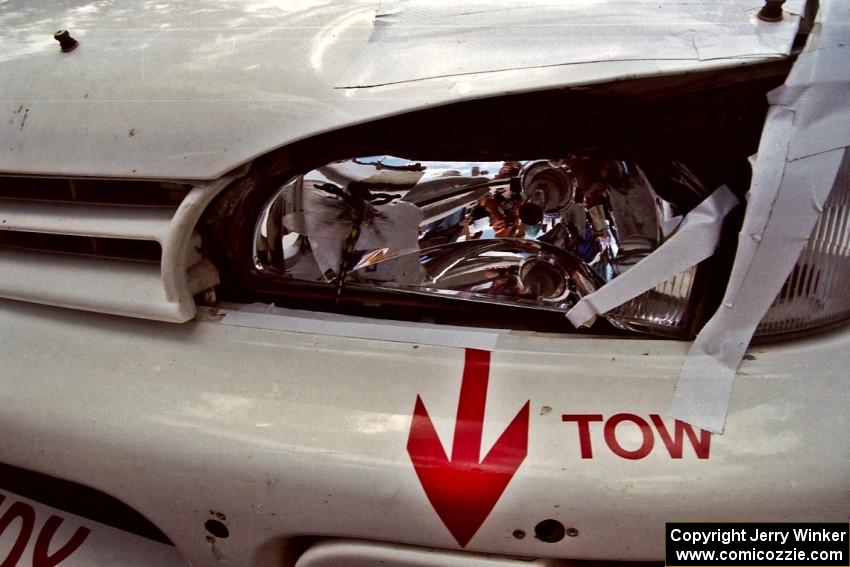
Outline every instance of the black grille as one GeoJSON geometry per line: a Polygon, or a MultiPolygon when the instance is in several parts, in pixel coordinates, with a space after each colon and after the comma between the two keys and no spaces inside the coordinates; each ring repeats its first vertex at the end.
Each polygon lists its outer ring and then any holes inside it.
{"type": "Polygon", "coordinates": [[[104,258],[159,263],[161,259],[162,252],[159,243],[154,241],[65,235],[25,232],[4,231],[0,229],[0,247],[59,253],[100,257],[104,258]]]}
{"type": "Polygon", "coordinates": [[[18,177],[0,177],[0,197],[42,201],[124,205],[157,206],[177,207],[191,189],[189,185],[151,181],[105,180],[52,178],[18,177]]]}

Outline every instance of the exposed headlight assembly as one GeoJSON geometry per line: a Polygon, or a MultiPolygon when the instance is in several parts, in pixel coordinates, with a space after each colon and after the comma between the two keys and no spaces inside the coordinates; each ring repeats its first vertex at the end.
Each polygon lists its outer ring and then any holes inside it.
{"type": "MultiPolygon", "coordinates": [[[[253,252],[255,269],[297,296],[299,286],[315,290],[317,285],[333,291],[334,302],[344,304],[352,290],[403,294],[404,302],[461,301],[466,308],[472,304],[518,308],[533,311],[566,312],[581,299],[621,275],[661,246],[677,229],[688,210],[709,193],[685,166],[672,162],[646,168],[633,158],[586,152],[555,159],[489,162],[417,161],[385,155],[341,160],[321,166],[288,182],[265,204],[256,226],[253,252]],[[664,195],[658,192],[649,178],[665,170],[664,195]]],[[[691,335],[694,315],[705,298],[704,287],[698,286],[700,268],[696,265],[604,316],[614,327],[682,338],[691,335]]],[[[382,300],[392,304],[391,295],[382,300]]]]}

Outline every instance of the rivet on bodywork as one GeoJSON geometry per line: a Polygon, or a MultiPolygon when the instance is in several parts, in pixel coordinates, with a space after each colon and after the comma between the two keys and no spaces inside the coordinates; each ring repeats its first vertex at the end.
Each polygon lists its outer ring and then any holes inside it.
{"type": "Polygon", "coordinates": [[[78,41],[73,38],[67,30],[63,29],[54,32],[54,37],[60,44],[62,52],[68,52],[72,51],[79,45],[78,41]]]}
{"type": "Polygon", "coordinates": [[[758,13],[759,20],[760,19],[767,22],[777,22],[783,20],[783,13],[782,6],[786,0],[765,0],[765,4],[758,13]]]}

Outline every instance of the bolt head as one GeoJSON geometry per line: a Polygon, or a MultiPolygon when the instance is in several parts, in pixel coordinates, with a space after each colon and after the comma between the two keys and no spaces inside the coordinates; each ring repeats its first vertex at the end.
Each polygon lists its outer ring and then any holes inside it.
{"type": "Polygon", "coordinates": [[[54,39],[60,43],[61,49],[63,52],[67,52],[71,51],[77,47],[78,43],[70,34],[66,29],[60,29],[54,33],[54,39]]]}
{"type": "Polygon", "coordinates": [[[783,13],[782,6],[785,0],[765,0],[765,4],[758,13],[758,18],[767,22],[777,22],[783,20],[783,13]]]}

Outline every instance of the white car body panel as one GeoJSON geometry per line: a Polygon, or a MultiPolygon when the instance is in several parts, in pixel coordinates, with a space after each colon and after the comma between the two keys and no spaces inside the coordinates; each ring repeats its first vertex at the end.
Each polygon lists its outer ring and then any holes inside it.
{"type": "MultiPolygon", "coordinates": [[[[848,517],[850,444],[846,440],[850,327],[784,343],[752,347],[738,374],[724,436],[694,430],[698,441],[683,438],[679,455],[669,448],[656,422],[676,430],[666,411],[690,344],[661,340],[446,329],[439,342],[392,339],[398,328],[376,320],[369,337],[325,332],[273,313],[226,315],[204,308],[196,320],[176,325],[2,299],[0,305],[0,462],[76,482],[115,496],[157,524],[192,565],[275,566],[292,563],[300,551],[297,538],[316,537],[320,541],[301,556],[303,566],[335,564],[342,557],[365,564],[397,552],[395,559],[422,566],[423,550],[436,550],[432,561],[461,561],[464,546],[471,564],[514,565],[512,557],[535,558],[538,565],[556,565],[554,558],[658,561],[662,556],[665,521],[845,521],[848,517]],[[417,399],[422,399],[444,451],[451,454],[464,371],[464,349],[449,344],[457,332],[483,342],[472,346],[492,350],[481,439],[483,457],[528,402],[527,452],[505,490],[466,545],[461,545],[440,518],[413,465],[409,445],[417,399]],[[534,525],[550,517],[577,531],[555,544],[534,537],[534,525]],[[203,526],[210,516],[223,518],[231,534],[215,539],[203,526]],[[612,431],[619,455],[603,432],[613,416],[629,416],[612,431]],[[599,416],[585,433],[570,415],[599,416]]],[[[786,22],[768,25],[754,19],[761,1],[679,2],[640,21],[677,32],[649,34],[635,47],[653,56],[595,63],[586,48],[575,61],[533,51],[513,69],[495,69],[483,40],[469,48],[482,57],[454,60],[457,75],[437,77],[426,65],[411,73],[394,63],[384,74],[369,62],[396,54],[382,49],[408,37],[396,27],[375,35],[377,2],[323,5],[314,2],[262,3],[223,7],[209,0],[186,7],[170,3],[117,11],[94,4],[54,11],[14,0],[0,17],[7,36],[0,41],[0,110],[0,171],[25,174],[217,180],[166,227],[149,225],[135,236],[165,238],[163,266],[179,266],[150,279],[173,308],[160,318],[185,321],[196,313],[185,279],[193,229],[213,196],[230,180],[219,176],[267,151],[314,134],[417,108],[500,94],[757,63],[787,55],[803,2],[786,2],[786,22]],[[49,34],[64,26],[82,43],[73,53],[61,54],[49,34]],[[682,42],[681,30],[704,29],[703,56],[682,42]]],[[[125,234],[129,226],[103,218],[94,226],[81,226],[68,210],[58,213],[68,234],[125,234]]],[[[587,1],[573,8],[546,6],[573,18],[615,17],[611,4],[587,1]]],[[[86,301],[51,303],[88,309],[97,298],[114,304],[124,294],[76,285],[86,301]]],[[[9,217],[20,227],[50,230],[49,218],[19,206],[9,217]]],[[[409,24],[411,3],[393,2],[380,19],[409,24]]],[[[495,37],[519,22],[492,17],[495,37]]],[[[625,32],[615,48],[626,54],[633,38],[625,32]]],[[[143,305],[103,311],[137,316],[143,305]]],[[[639,2],[627,2],[623,17],[635,19],[639,2]]],[[[9,532],[0,532],[0,560],[7,551],[9,532]]],[[[461,35],[475,32],[475,20],[455,30],[461,35]]],[[[27,281],[12,278],[23,294],[33,291],[27,281]]]]}
{"type": "MultiPolygon", "coordinates": [[[[447,450],[452,439],[463,365],[462,349],[230,326],[213,320],[174,325],[113,317],[3,301],[0,326],[17,330],[0,345],[5,374],[21,378],[0,383],[0,424],[6,438],[21,441],[0,446],[1,462],[82,482],[119,498],[156,522],[194,565],[217,564],[216,555],[240,566],[280,564],[276,552],[288,537],[304,534],[371,539],[457,550],[457,545],[427,499],[405,448],[417,394],[423,399],[447,450]],[[203,527],[211,509],[225,514],[231,536],[211,544],[203,527]]],[[[846,426],[850,329],[815,338],[752,349],[739,374],[725,435],[712,437],[708,459],[697,459],[687,441],[682,459],[672,459],[659,438],[647,458],[632,460],[617,457],[604,443],[601,423],[591,423],[592,459],[581,459],[577,423],[563,422],[562,414],[663,414],[689,344],[669,341],[511,335],[493,353],[482,445],[486,452],[527,399],[531,408],[528,456],[466,549],[519,556],[651,560],[662,557],[664,521],[782,521],[792,509],[796,520],[846,520],[848,488],[846,426]],[[580,532],[553,545],[532,537],[534,524],[551,517],[580,532]],[[521,540],[511,536],[519,528],[530,534],[521,540]]],[[[629,450],[641,444],[638,428],[626,423],[616,433],[629,450]]]]}
{"type": "Polygon", "coordinates": [[[188,4],[161,2],[116,8],[85,3],[65,8],[17,0],[5,3],[0,20],[0,117],[0,171],[29,174],[134,178],[212,179],[272,149],[318,133],[398,113],[461,100],[554,87],[575,86],[633,77],[671,74],[756,63],[787,56],[798,25],[802,0],[789,0],[782,23],[765,23],[755,17],[762,0],[736,0],[663,3],[537,2],[507,12],[499,3],[468,15],[438,16],[429,2],[399,2],[393,14],[377,16],[379,1],[357,1],[331,4],[313,1],[220,3],[210,0],[188,4]],[[61,53],[51,33],[65,27],[81,43],[73,52],[61,53]],[[449,77],[433,77],[436,62],[451,68],[449,77]],[[434,52],[433,41],[456,46],[434,52]],[[431,30],[417,43],[407,36],[431,30]],[[398,83],[382,87],[348,88],[381,83],[398,83]],[[521,39],[522,49],[503,49],[521,39]]]}

